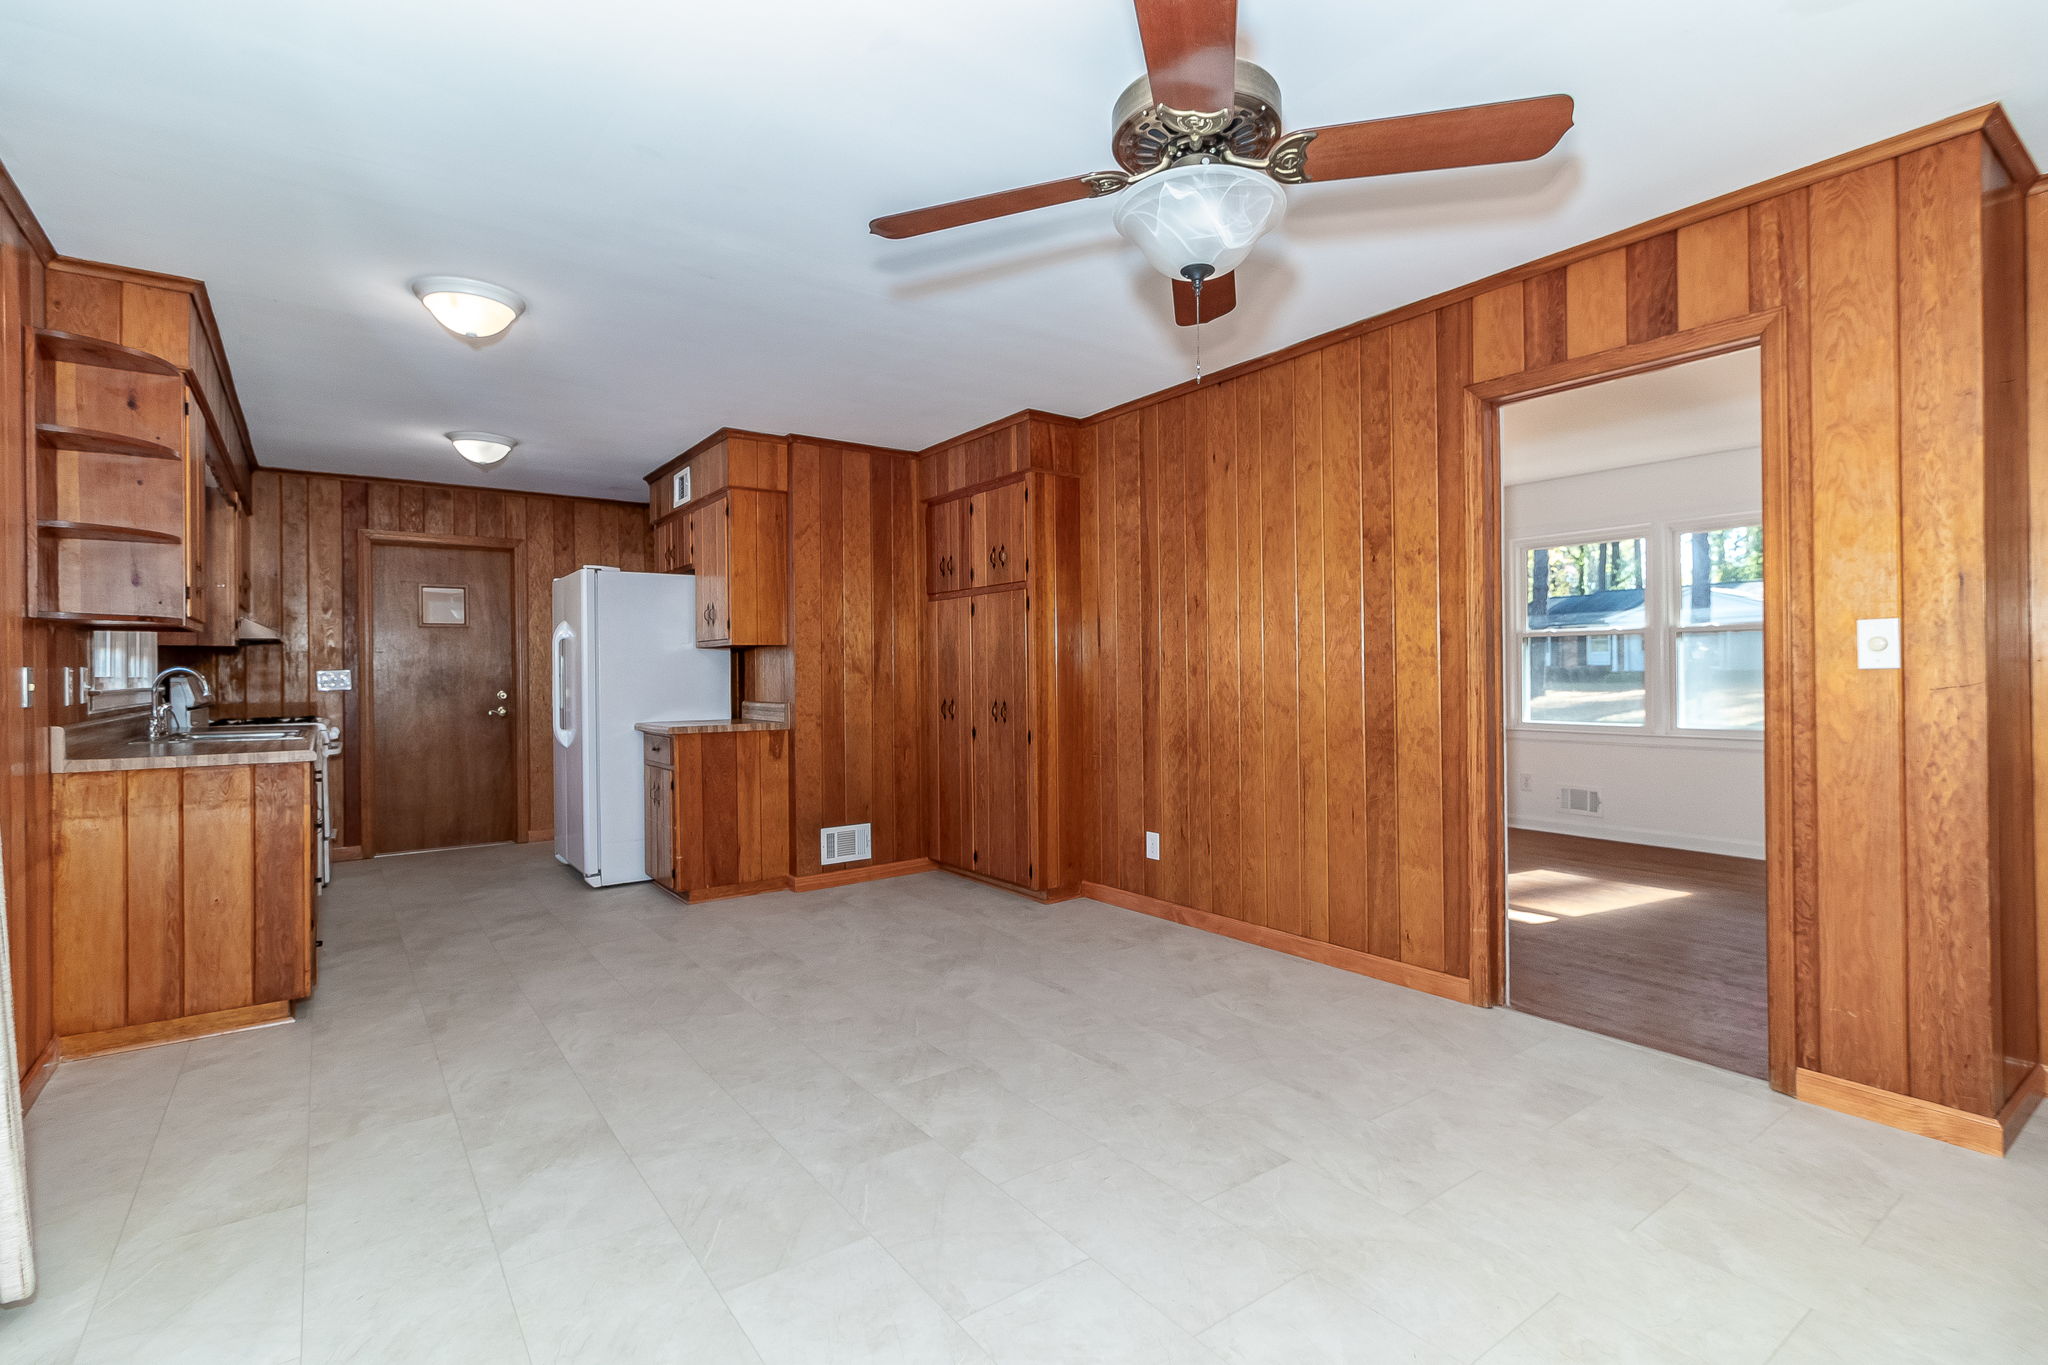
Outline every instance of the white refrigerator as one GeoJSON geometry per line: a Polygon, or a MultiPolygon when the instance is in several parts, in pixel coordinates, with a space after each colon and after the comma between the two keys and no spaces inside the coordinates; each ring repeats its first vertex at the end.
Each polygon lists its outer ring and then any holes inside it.
{"type": "Polygon", "coordinates": [[[644,745],[635,725],[643,721],[730,720],[732,690],[730,650],[694,646],[695,577],[587,567],[554,581],[551,658],[554,767],[555,854],[594,887],[645,880],[644,745]]]}

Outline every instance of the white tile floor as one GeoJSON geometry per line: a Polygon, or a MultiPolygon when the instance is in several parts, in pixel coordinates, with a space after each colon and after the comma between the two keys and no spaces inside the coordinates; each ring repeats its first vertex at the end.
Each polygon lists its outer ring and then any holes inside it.
{"type": "Polygon", "coordinates": [[[0,1313],[0,1360],[36,1362],[684,1362],[723,1365],[1390,1362],[1933,1363],[2048,1360],[2048,1130],[2001,1162],[1795,1104],[1751,1081],[1505,1011],[1477,1011],[1087,901],[1044,907],[937,873],[846,890],[685,907],[648,886],[589,892],[537,847],[426,855],[347,866],[324,903],[320,992],[294,1025],[64,1066],[29,1117],[44,1290],[36,1304],[0,1313]]]}

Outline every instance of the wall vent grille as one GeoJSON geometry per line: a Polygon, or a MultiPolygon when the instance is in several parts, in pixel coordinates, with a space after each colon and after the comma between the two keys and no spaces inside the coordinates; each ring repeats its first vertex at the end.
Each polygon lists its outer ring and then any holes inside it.
{"type": "Polygon", "coordinates": [[[830,864],[860,861],[871,857],[871,824],[863,824],[825,828],[820,831],[820,864],[830,864]]]}
{"type": "Polygon", "coordinates": [[[1601,816],[1601,796],[1597,789],[1565,786],[1559,788],[1559,805],[1562,810],[1572,814],[1596,817],[1601,816]]]}

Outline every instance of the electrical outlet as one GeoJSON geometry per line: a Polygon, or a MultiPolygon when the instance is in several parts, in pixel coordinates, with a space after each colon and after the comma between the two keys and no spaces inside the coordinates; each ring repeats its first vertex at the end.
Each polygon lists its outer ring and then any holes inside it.
{"type": "Polygon", "coordinates": [[[1161,859],[1160,842],[1160,836],[1157,832],[1147,831],[1145,835],[1145,853],[1148,860],[1157,860],[1161,859]]]}

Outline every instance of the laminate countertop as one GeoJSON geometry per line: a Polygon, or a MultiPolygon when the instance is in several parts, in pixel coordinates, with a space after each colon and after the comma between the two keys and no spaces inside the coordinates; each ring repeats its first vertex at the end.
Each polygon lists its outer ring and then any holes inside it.
{"type": "Polygon", "coordinates": [[[738,733],[761,731],[787,731],[792,727],[786,722],[724,720],[726,721],[642,721],[634,727],[641,732],[654,735],[684,736],[698,734],[738,733]]]}
{"type": "Polygon", "coordinates": [[[233,766],[285,762],[312,762],[322,753],[317,729],[310,725],[278,725],[294,732],[292,739],[253,739],[186,741],[170,740],[148,741],[145,722],[115,724],[92,724],[51,728],[51,768],[53,773],[122,771],[167,768],[233,766]]]}

